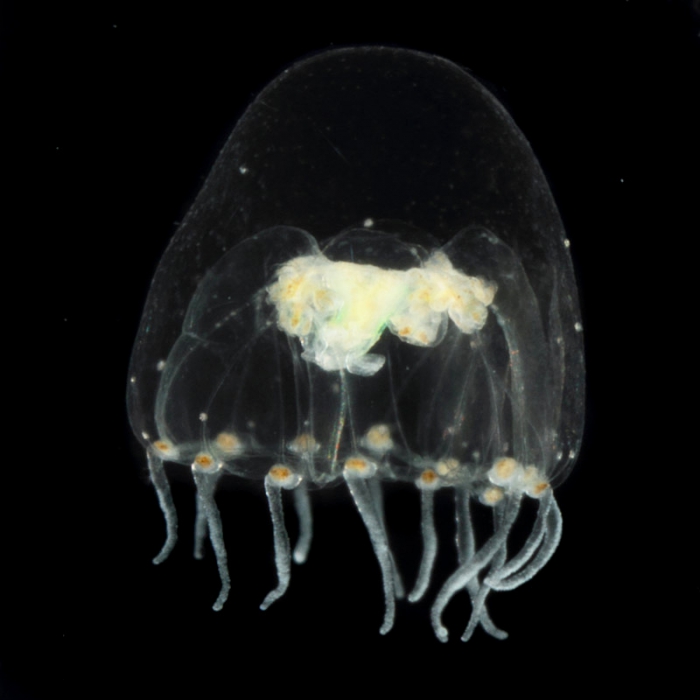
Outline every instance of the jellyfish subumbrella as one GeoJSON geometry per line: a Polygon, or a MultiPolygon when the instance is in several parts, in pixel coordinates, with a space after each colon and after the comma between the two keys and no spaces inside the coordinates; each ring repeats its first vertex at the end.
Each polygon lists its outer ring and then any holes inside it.
{"type": "Polygon", "coordinates": [[[463,640],[479,626],[494,637],[505,638],[486,609],[489,592],[513,590],[533,577],[551,558],[560,541],[563,520],[552,490],[568,475],[579,450],[583,426],[584,368],[580,314],[568,240],[545,178],[526,139],[499,101],[468,71],[442,58],[401,48],[361,47],[328,51],[293,64],[260,93],[238,122],[156,270],[132,355],[127,398],[131,424],[144,449],[167,529],[166,542],[154,562],[163,562],[176,544],[177,518],[168,482],[169,470],[191,469],[196,487],[195,556],[201,557],[208,536],[215,554],[222,585],[213,609],[222,609],[232,584],[215,492],[220,479],[233,475],[258,482],[269,502],[278,585],[262,599],[262,610],[286,593],[293,562],[304,563],[312,540],[312,490],[340,485],[348,491],[367,530],[381,573],[386,607],[380,633],[390,631],[406,576],[391,550],[381,491],[390,482],[410,482],[421,492],[422,559],[406,597],[416,602],[429,590],[438,544],[434,522],[435,490],[448,489],[455,495],[456,569],[441,585],[432,605],[431,622],[439,640],[448,639],[441,612],[456,593],[466,589],[472,601],[463,640]],[[300,525],[298,541],[291,547],[285,527],[282,490],[291,490],[300,525]],[[512,533],[527,500],[537,505],[529,534],[512,552],[512,533]],[[491,510],[493,525],[486,537],[475,538],[472,517],[476,509],[491,510]]]}

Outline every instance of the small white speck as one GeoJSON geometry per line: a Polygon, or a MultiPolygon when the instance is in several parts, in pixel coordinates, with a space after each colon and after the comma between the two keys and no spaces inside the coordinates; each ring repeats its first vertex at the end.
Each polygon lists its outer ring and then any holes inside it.
{"type": "Polygon", "coordinates": [[[620,178],[620,182],[623,183],[624,181],[624,179],[622,178],[620,178]]]}
{"type": "Polygon", "coordinates": [[[239,172],[242,174],[246,174],[248,172],[248,168],[244,166],[240,166],[239,168],[239,172]]]}
{"type": "Polygon", "coordinates": [[[581,323],[577,322],[574,327],[577,332],[581,332],[582,331],[582,327],[581,323]]]}
{"type": "Polygon", "coordinates": [[[567,250],[570,246],[570,241],[567,237],[567,239],[564,239],[564,245],[567,250]]]}
{"type": "Polygon", "coordinates": [[[561,460],[563,454],[560,450],[556,455],[556,461],[561,460]]]}
{"type": "Polygon", "coordinates": [[[137,377],[133,376],[130,378],[130,382],[133,384],[137,383],[136,382],[136,378],[137,377]]]}
{"type": "Polygon", "coordinates": [[[572,459],[575,457],[575,452],[573,449],[569,451],[569,458],[572,459]]]}
{"type": "Polygon", "coordinates": [[[199,414],[199,420],[203,422],[206,422],[208,418],[208,415],[205,413],[203,412],[199,414]]]}
{"type": "Polygon", "coordinates": [[[374,223],[374,222],[372,218],[368,218],[364,220],[363,225],[365,228],[369,228],[373,227],[374,223]]]}
{"type": "Polygon", "coordinates": [[[142,434],[142,436],[145,440],[149,440],[150,438],[149,434],[147,432],[144,431],[140,434],[142,434]]]}
{"type": "Polygon", "coordinates": [[[115,24],[111,25],[114,27],[112,28],[117,28],[117,25],[115,24]]]}
{"type": "Polygon", "coordinates": [[[156,366],[157,371],[162,371],[165,367],[166,364],[165,360],[159,360],[156,366]]]}

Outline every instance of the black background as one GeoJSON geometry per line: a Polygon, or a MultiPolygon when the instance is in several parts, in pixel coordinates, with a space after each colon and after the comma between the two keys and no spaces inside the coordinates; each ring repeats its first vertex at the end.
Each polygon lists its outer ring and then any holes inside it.
{"type": "MultiPolygon", "coordinates": [[[[7,565],[0,652],[0,698],[102,697],[119,687],[139,697],[193,687],[198,696],[250,697],[285,691],[311,697],[361,692],[389,694],[503,692],[511,682],[516,688],[572,691],[591,681],[625,689],[647,678],[682,678],[698,618],[690,576],[693,555],[676,556],[672,544],[693,541],[681,518],[693,508],[682,462],[693,441],[683,422],[683,396],[691,392],[692,352],[685,328],[697,315],[679,310],[690,299],[682,263],[695,255],[688,243],[697,237],[700,10],[690,2],[611,0],[595,3],[465,3],[458,5],[295,7],[192,5],[183,9],[119,2],[44,17],[39,28],[6,5],[3,46],[8,86],[26,89],[40,104],[27,143],[41,150],[31,169],[41,175],[31,197],[37,209],[23,212],[30,247],[38,240],[50,267],[40,305],[42,325],[38,340],[53,360],[33,390],[32,426],[58,430],[50,448],[27,447],[37,464],[6,501],[7,565]],[[191,559],[194,489],[184,481],[173,486],[181,518],[181,541],[169,561],[156,568],[151,563],[165,532],[143,457],[127,423],[124,398],[128,360],[148,286],[159,257],[240,115],[257,92],[295,60],[330,47],[362,44],[395,45],[439,54],[471,70],[496,92],[529,140],[548,177],[568,234],[582,299],[588,375],[587,425],[579,464],[557,493],[564,518],[564,538],[553,560],[534,580],[516,591],[491,596],[491,616],[512,636],[500,643],[478,631],[467,645],[457,641],[470,614],[467,596],[457,596],[444,615],[452,637],[446,646],[436,642],[429,624],[429,603],[399,603],[394,631],[381,638],[382,596],[379,572],[364,528],[343,489],[316,495],[316,534],[308,564],[294,568],[288,594],[263,614],[257,606],[275,582],[271,530],[262,488],[248,483],[218,493],[234,585],[223,613],[210,611],[219,584],[211,551],[202,563],[191,559]],[[49,497],[46,509],[33,504],[36,492],[49,497]]],[[[410,585],[420,557],[417,493],[399,488],[387,495],[387,516],[398,561],[410,585]]],[[[444,496],[438,524],[442,546],[430,602],[452,567],[452,504],[444,496]]]]}

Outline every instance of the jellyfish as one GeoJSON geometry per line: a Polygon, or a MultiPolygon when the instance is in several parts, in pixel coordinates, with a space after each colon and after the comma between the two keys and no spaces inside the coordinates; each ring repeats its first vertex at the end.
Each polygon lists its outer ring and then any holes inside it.
{"type": "Polygon", "coordinates": [[[371,541],[381,574],[386,611],[379,632],[390,632],[397,600],[404,597],[404,576],[390,546],[382,489],[391,482],[410,482],[419,490],[423,556],[407,597],[415,603],[429,591],[439,544],[435,524],[436,490],[446,488],[454,494],[456,566],[432,602],[431,621],[438,640],[448,640],[441,613],[458,592],[467,591],[472,606],[462,639],[468,640],[478,626],[499,640],[508,636],[491,619],[486,602],[491,591],[510,591],[531,579],[551,558],[561,539],[562,517],[553,491],[568,475],[579,453],[583,425],[584,369],[580,313],[568,242],[548,184],[525,137],[497,99],[466,70],[443,58],[405,49],[358,46],[324,52],[294,63],[261,92],[238,122],[155,272],[131,358],[127,400],[130,422],[145,451],[149,472],[166,524],[166,541],[153,563],[163,563],[176,544],[178,523],[167,474],[172,470],[191,470],[196,489],[195,556],[201,558],[208,537],[215,554],[222,585],[213,609],[221,610],[233,585],[215,491],[221,479],[233,475],[259,483],[269,503],[277,584],[259,604],[265,610],[288,590],[292,565],[306,561],[313,536],[312,491],[339,485],[349,492],[371,541]],[[291,546],[285,527],[284,490],[291,490],[299,524],[299,539],[291,546]],[[537,505],[529,534],[515,552],[512,537],[527,501],[537,505]],[[486,537],[474,537],[474,511],[490,511],[493,524],[486,537]]]}

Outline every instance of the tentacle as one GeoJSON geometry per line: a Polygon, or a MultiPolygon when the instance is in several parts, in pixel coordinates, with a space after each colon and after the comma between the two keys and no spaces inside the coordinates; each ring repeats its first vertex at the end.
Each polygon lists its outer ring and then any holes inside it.
{"type": "Polygon", "coordinates": [[[441,622],[442,613],[452,598],[460,589],[465,587],[492,560],[506,540],[519,511],[521,498],[517,496],[513,496],[508,499],[503,520],[500,527],[474,555],[457,569],[447,580],[437,597],[431,612],[431,620],[435,633],[439,640],[445,642],[448,638],[448,632],[441,622]]]}
{"type": "Polygon", "coordinates": [[[422,488],[421,493],[421,528],[423,544],[423,552],[418,576],[413,589],[407,598],[411,602],[415,602],[421,599],[429,585],[437,552],[437,539],[434,518],[434,489],[422,488]]]}
{"type": "Polygon", "coordinates": [[[297,564],[302,564],[306,561],[312,540],[313,530],[313,519],[308,489],[304,481],[294,491],[294,503],[299,523],[299,534],[297,542],[294,548],[293,556],[294,560],[297,564]]]}
{"type": "Polygon", "coordinates": [[[520,570],[528,562],[542,542],[547,526],[547,517],[553,501],[552,489],[548,489],[547,493],[539,500],[537,516],[531,532],[518,554],[512,558],[500,568],[493,568],[491,573],[485,578],[485,583],[491,587],[498,587],[499,582],[506,579],[520,570]]]}
{"type": "Polygon", "coordinates": [[[469,490],[462,488],[455,489],[455,508],[456,530],[455,536],[458,556],[458,561],[460,566],[471,559],[474,554],[475,548],[475,542],[471,520],[470,497],[469,490]]]}
{"type": "Polygon", "coordinates": [[[267,594],[260,606],[260,610],[265,610],[286,592],[290,578],[290,550],[289,541],[284,522],[283,506],[281,498],[281,489],[265,479],[265,489],[267,497],[272,521],[276,571],[278,580],[277,586],[267,594]]]}
{"type": "Polygon", "coordinates": [[[194,558],[200,560],[204,557],[204,543],[208,533],[207,518],[206,511],[199,493],[196,493],[195,497],[196,505],[196,511],[194,545],[194,558]]]}
{"type": "MultiPolygon", "coordinates": [[[[479,623],[483,623],[484,614],[487,614],[486,599],[491,589],[485,582],[479,585],[476,576],[466,585],[470,593],[472,605],[472,613],[468,624],[461,638],[463,642],[469,641],[479,623]]],[[[505,563],[507,555],[507,538],[502,544],[492,561],[490,571],[498,570],[505,563]]],[[[504,509],[497,506],[494,511],[494,530],[498,531],[503,521],[504,515],[504,509]]],[[[485,631],[500,639],[507,638],[507,633],[495,628],[496,635],[484,627],[485,631]]]]}
{"type": "Polygon", "coordinates": [[[385,599],[385,613],[383,622],[379,634],[386,634],[393,626],[395,611],[395,595],[394,570],[386,533],[376,509],[375,503],[366,480],[373,475],[376,470],[376,466],[361,458],[347,460],[344,472],[344,477],[362,519],[368,531],[374,551],[381,569],[385,599]],[[349,467],[349,463],[357,463],[356,466],[349,467]]]}
{"type": "MultiPolygon", "coordinates": [[[[456,533],[456,540],[459,564],[462,565],[469,561],[474,554],[475,548],[473,529],[471,522],[470,495],[466,489],[457,489],[455,493],[456,533]]],[[[508,637],[508,633],[496,626],[491,619],[484,601],[480,616],[479,621],[485,632],[496,639],[503,640],[508,637]]],[[[479,583],[475,576],[465,585],[470,597],[473,610],[476,605],[480,589],[479,583]]]]}
{"type": "Polygon", "coordinates": [[[261,604],[260,609],[265,610],[285,593],[290,582],[291,560],[289,538],[285,527],[283,507],[281,495],[282,488],[295,488],[301,480],[299,476],[283,465],[275,465],[265,478],[265,489],[268,500],[273,528],[275,560],[278,582],[276,588],[269,592],[261,604]]]}
{"type": "Polygon", "coordinates": [[[214,499],[214,492],[221,473],[220,469],[216,468],[205,470],[201,469],[195,464],[192,468],[199,501],[206,517],[209,535],[215,554],[221,582],[221,590],[213,606],[214,611],[221,610],[228,596],[230,588],[230,579],[227,561],[227,555],[224,543],[222,525],[219,511],[214,499]]]}
{"type": "Polygon", "coordinates": [[[164,516],[166,525],[166,539],[158,555],[153,559],[153,563],[157,565],[165,561],[173,549],[177,541],[178,522],[177,515],[168,480],[164,467],[162,459],[147,450],[147,459],[151,482],[155,488],[161,510],[164,516]]]}
{"type": "MultiPolygon", "coordinates": [[[[386,525],[383,495],[381,485],[378,479],[370,479],[368,483],[377,514],[380,520],[381,525],[385,532],[388,532],[386,525]]],[[[402,600],[405,596],[405,590],[402,578],[391,549],[389,549],[389,554],[393,570],[395,597],[402,600]]]]}
{"type": "Polygon", "coordinates": [[[552,495],[551,503],[546,520],[546,527],[543,540],[539,549],[529,564],[520,571],[506,579],[492,582],[492,589],[503,591],[512,590],[525,583],[537,574],[549,561],[559,545],[562,533],[562,519],[561,512],[556,501],[552,495]]]}

